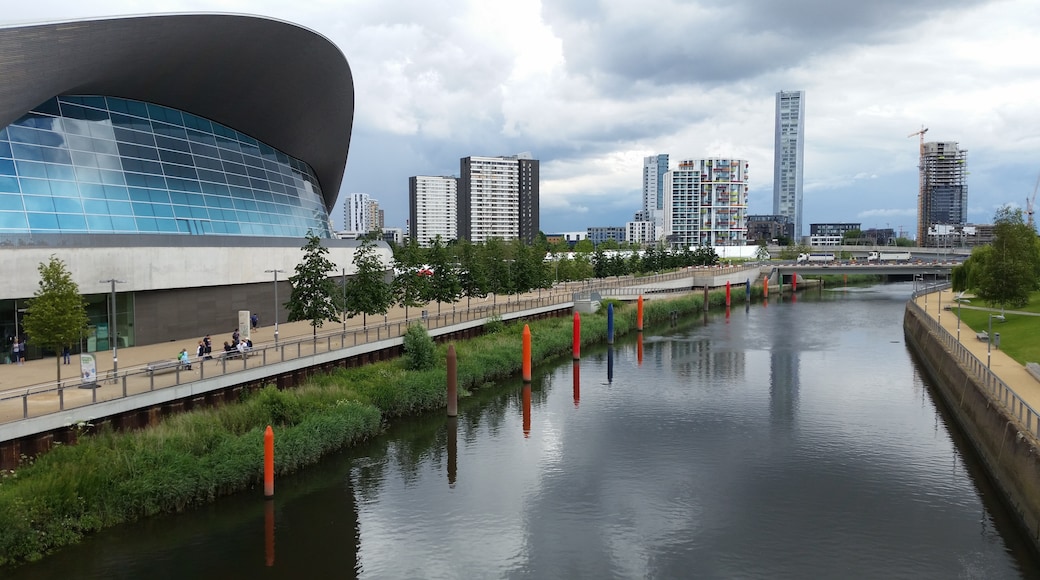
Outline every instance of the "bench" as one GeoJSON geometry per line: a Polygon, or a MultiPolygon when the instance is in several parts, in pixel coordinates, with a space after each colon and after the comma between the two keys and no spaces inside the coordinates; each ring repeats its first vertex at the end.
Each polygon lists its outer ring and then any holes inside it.
{"type": "Polygon", "coordinates": [[[984,331],[980,332],[979,331],[976,335],[978,340],[985,342],[988,342],[989,339],[988,332],[984,331]]]}
{"type": "Polygon", "coordinates": [[[1040,381],[1040,364],[1033,362],[1027,362],[1025,366],[1026,369],[1036,380],[1040,381]]]}
{"type": "Polygon", "coordinates": [[[161,361],[155,361],[151,362],[146,365],[146,370],[149,375],[159,374],[167,372],[175,371],[179,369],[186,370],[186,367],[178,360],[163,360],[161,361]]]}

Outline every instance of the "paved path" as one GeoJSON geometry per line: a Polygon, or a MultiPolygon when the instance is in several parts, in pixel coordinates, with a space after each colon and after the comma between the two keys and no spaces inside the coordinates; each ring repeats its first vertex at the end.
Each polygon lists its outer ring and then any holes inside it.
{"type": "MultiPolygon", "coordinates": [[[[990,366],[991,371],[1020,396],[1033,410],[1040,410],[1040,382],[1027,371],[1024,365],[1017,362],[1001,350],[994,348],[989,351],[991,359],[990,366]]],[[[945,311],[940,308],[950,305],[955,305],[954,298],[957,294],[949,290],[945,290],[940,293],[933,293],[918,297],[915,302],[927,311],[928,316],[938,320],[942,327],[956,337],[957,335],[958,318],[955,311],[945,311]]],[[[960,324],[960,343],[984,364],[987,359],[987,342],[978,340],[976,333],[987,329],[971,329],[965,324],[960,324]]],[[[1033,313],[1007,311],[1006,316],[1033,315],[1033,313]]]]}

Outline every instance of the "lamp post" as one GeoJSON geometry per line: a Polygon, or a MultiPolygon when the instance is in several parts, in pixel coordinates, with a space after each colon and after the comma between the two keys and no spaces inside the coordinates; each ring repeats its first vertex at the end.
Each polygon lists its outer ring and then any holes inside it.
{"type": "Polygon", "coordinates": [[[113,380],[117,380],[118,362],[118,334],[116,330],[117,319],[116,308],[116,301],[115,284],[120,283],[124,283],[124,281],[113,278],[99,281],[101,283],[108,283],[111,285],[110,296],[111,298],[109,316],[109,338],[112,343],[113,361],[113,380]]]}
{"type": "Polygon", "coordinates": [[[1006,320],[1004,315],[996,314],[989,314],[988,317],[987,351],[987,369],[990,369],[991,357],[991,349],[993,340],[992,327],[992,320],[997,319],[1000,323],[1006,320]]]}
{"type": "Polygon", "coordinates": [[[274,283],[274,338],[275,346],[278,346],[279,339],[278,312],[278,278],[277,274],[285,271],[280,269],[269,269],[264,271],[267,273],[273,273],[274,283]]]}

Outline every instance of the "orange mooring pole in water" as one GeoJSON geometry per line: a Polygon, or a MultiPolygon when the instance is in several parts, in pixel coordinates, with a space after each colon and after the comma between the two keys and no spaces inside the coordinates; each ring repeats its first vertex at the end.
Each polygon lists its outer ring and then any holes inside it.
{"type": "Polygon", "coordinates": [[[763,283],[763,292],[764,298],[768,298],[768,291],[769,285],[768,278],[764,278],[763,283]]]}
{"type": "Polygon", "coordinates": [[[639,295],[637,303],[637,331],[643,331],[643,296],[639,295]]]}
{"type": "Polygon", "coordinates": [[[268,424],[264,436],[264,493],[265,497],[273,497],[274,493],[274,438],[272,428],[268,424]]]}
{"type": "Polygon", "coordinates": [[[793,271],[791,279],[792,291],[794,293],[797,289],[797,273],[793,271]]]}
{"type": "Polygon", "coordinates": [[[580,314],[576,311],[573,316],[573,334],[572,345],[573,359],[576,360],[580,359],[580,346],[581,324],[580,314]]]}
{"type": "Polygon", "coordinates": [[[523,381],[528,383],[531,382],[531,333],[529,327],[529,325],[525,324],[522,337],[522,375],[523,381]]]}

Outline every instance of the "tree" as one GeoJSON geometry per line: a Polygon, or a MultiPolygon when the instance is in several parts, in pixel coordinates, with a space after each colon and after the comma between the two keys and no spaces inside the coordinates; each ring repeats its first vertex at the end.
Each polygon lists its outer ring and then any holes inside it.
{"type": "Polygon", "coordinates": [[[49,261],[38,266],[40,276],[39,287],[27,304],[23,325],[24,330],[30,339],[44,348],[54,349],[56,356],[57,380],[61,381],[61,354],[63,349],[79,343],[88,324],[86,309],[86,302],[79,292],[78,285],[74,282],[63,261],[52,255],[49,261]]]}
{"type": "Polygon", "coordinates": [[[460,264],[459,278],[461,287],[461,294],[467,297],[467,308],[472,297],[484,298],[488,292],[487,272],[483,262],[480,258],[477,248],[467,240],[463,240],[456,248],[457,258],[460,264]]]}
{"type": "Polygon", "coordinates": [[[316,338],[316,329],[322,326],[326,320],[339,323],[339,293],[335,283],[328,275],[336,267],[327,257],[328,249],[321,245],[321,240],[318,236],[308,232],[306,244],[301,248],[304,253],[302,261],[296,265],[294,275],[288,278],[293,288],[287,305],[289,321],[309,320],[312,327],[312,334],[316,338]]]}
{"type": "Polygon", "coordinates": [[[578,241],[574,246],[573,251],[579,253],[592,253],[595,248],[591,241],[586,238],[578,241]]]}
{"type": "Polygon", "coordinates": [[[437,302],[439,315],[442,302],[454,303],[462,293],[461,283],[455,263],[446,247],[442,243],[439,234],[429,249],[428,256],[428,263],[432,271],[431,282],[429,286],[429,298],[437,302]]]}
{"type": "Polygon", "coordinates": [[[998,210],[994,218],[994,238],[988,249],[974,251],[970,259],[974,263],[968,270],[974,280],[974,292],[980,298],[994,305],[1018,307],[1028,304],[1030,293],[1040,287],[1040,256],[1036,233],[1024,222],[1022,209],[1006,206],[998,210]]]}
{"type": "Polygon", "coordinates": [[[386,314],[393,301],[390,284],[385,281],[385,273],[386,269],[375,252],[375,244],[368,240],[364,240],[354,254],[353,263],[356,269],[356,273],[346,281],[345,293],[347,298],[346,311],[350,317],[359,314],[363,315],[363,325],[367,327],[367,314],[386,314]]]}

